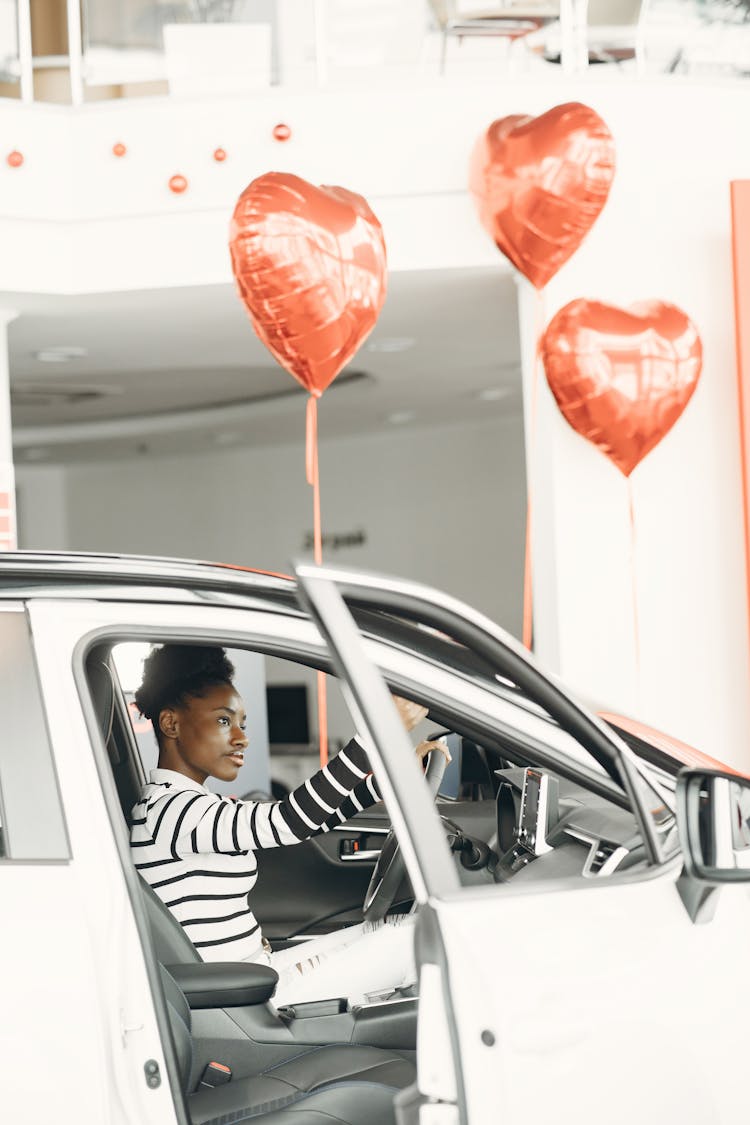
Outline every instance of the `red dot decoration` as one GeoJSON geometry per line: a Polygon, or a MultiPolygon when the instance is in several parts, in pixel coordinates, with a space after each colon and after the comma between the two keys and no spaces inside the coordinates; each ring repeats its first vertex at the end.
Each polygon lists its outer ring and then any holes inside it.
{"type": "Polygon", "coordinates": [[[24,162],[24,156],[19,150],[12,150],[7,156],[6,160],[8,165],[12,168],[20,168],[24,162]]]}
{"type": "Polygon", "coordinates": [[[126,146],[121,142],[116,142],[112,148],[112,152],[114,156],[120,158],[125,156],[127,152],[126,146]]]}
{"type": "Polygon", "coordinates": [[[279,123],[273,127],[273,136],[276,141],[281,142],[286,142],[291,138],[292,132],[290,127],[284,123],[279,123]]]}
{"type": "Polygon", "coordinates": [[[219,147],[213,151],[213,158],[215,161],[220,163],[225,161],[227,158],[227,152],[223,148],[219,147]]]}
{"type": "Polygon", "coordinates": [[[168,185],[170,190],[175,194],[182,194],[187,190],[188,184],[186,177],[180,174],[176,174],[171,177],[168,185]]]}

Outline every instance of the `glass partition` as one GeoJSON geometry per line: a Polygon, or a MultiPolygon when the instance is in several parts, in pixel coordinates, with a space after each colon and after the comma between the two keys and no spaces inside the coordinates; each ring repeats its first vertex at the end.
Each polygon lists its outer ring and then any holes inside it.
{"type": "Polygon", "coordinates": [[[273,0],[84,0],[82,23],[85,80],[87,85],[103,85],[168,81],[170,94],[240,92],[270,85],[279,81],[278,4],[273,0]]]}
{"type": "Polygon", "coordinates": [[[19,98],[21,93],[20,79],[21,73],[19,50],[18,17],[17,0],[0,0],[0,97],[19,98]]]}
{"type": "Polygon", "coordinates": [[[703,79],[750,76],[750,0],[494,0],[233,0],[81,0],[79,27],[77,3],[60,0],[0,0],[0,96],[66,102],[128,96],[135,94],[190,96],[252,93],[272,86],[338,88],[360,84],[391,85],[405,81],[472,81],[481,76],[502,79],[531,72],[549,76],[604,62],[625,78],[634,73],[694,75],[703,79]],[[565,57],[564,44],[575,29],[577,50],[565,57]],[[72,24],[66,33],[66,11],[72,24]]]}

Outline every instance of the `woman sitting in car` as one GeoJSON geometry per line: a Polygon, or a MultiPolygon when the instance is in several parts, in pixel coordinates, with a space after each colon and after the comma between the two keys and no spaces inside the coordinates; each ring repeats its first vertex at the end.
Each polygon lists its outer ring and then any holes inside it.
{"type": "MultiPolygon", "coordinates": [[[[210,777],[229,782],[237,777],[249,745],[245,707],[233,683],[234,669],[222,648],[169,643],[153,651],[145,661],[143,681],[134,698],[141,713],[152,722],[159,749],[158,763],[132,812],[130,842],[136,868],[178,920],[204,961],[258,961],[270,964],[280,975],[275,997],[278,1004],[343,994],[354,1000],[414,983],[412,917],[397,915],[383,923],[366,923],[305,942],[303,959],[299,947],[272,952],[251,909],[252,890],[257,880],[257,850],[296,844],[336,826],[381,799],[363,746],[355,739],[300,786],[280,801],[237,800],[213,794],[204,785],[210,777]]],[[[426,709],[399,697],[393,697],[406,730],[410,731],[427,715],[426,709]]],[[[416,748],[420,758],[435,748],[448,755],[444,744],[423,742],[416,748]]]]}

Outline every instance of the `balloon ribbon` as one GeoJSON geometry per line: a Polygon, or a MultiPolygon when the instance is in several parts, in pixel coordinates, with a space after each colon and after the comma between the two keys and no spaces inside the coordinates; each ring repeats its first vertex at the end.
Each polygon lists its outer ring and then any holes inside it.
{"type": "MultiPolygon", "coordinates": [[[[313,487],[313,554],[316,565],[322,565],[322,540],[317,424],[317,399],[312,393],[307,401],[306,426],[306,475],[308,484],[313,487]]],[[[327,710],[326,677],[324,671],[317,671],[317,693],[320,761],[321,767],[328,762],[328,733],[327,710]]]]}
{"type": "MultiPolygon", "coordinates": [[[[640,635],[637,590],[636,555],[636,530],[633,495],[632,479],[628,475],[627,480],[630,527],[630,561],[634,631],[634,641],[636,680],[637,696],[640,696],[640,635]]],[[[640,702],[639,697],[636,702],[640,702]]]]}
{"type": "Polygon", "coordinates": [[[527,480],[527,500],[523,595],[523,611],[522,640],[525,647],[531,652],[533,640],[533,578],[532,555],[532,504],[534,483],[533,479],[535,454],[541,357],[541,340],[544,324],[544,300],[542,291],[535,290],[534,299],[534,357],[533,362],[531,416],[529,431],[529,448],[527,480]]]}

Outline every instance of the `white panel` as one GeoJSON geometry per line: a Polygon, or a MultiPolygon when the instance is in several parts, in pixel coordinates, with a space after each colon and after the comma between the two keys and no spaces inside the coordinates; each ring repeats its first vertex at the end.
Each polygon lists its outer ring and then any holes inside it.
{"type": "Polygon", "coordinates": [[[438,905],[442,936],[450,968],[451,993],[461,1041],[463,1077],[468,1096],[468,1120],[474,1125],[496,1125],[500,1121],[564,1125],[623,1125],[678,1122],[682,1125],[733,1125],[747,1102],[745,1014],[750,1004],[750,975],[743,938],[750,926],[750,898],[745,886],[723,888],[714,921],[701,925],[692,924],[674,886],[680,867],[660,877],[633,883],[588,884],[580,890],[534,886],[526,893],[511,886],[463,893],[453,902],[438,905]]]}
{"type": "Polygon", "coordinates": [[[418,1081],[420,1093],[428,1097],[455,1103],[457,1097],[455,1073],[442,976],[439,966],[425,962],[420,968],[419,995],[419,1009],[417,1045],[418,1081]]]}
{"type": "Polygon", "coordinates": [[[172,95],[239,94],[271,84],[271,28],[269,24],[216,23],[182,24],[166,24],[163,29],[166,70],[170,91],[172,95]]]}

